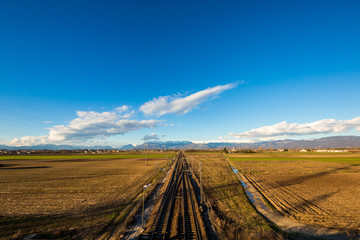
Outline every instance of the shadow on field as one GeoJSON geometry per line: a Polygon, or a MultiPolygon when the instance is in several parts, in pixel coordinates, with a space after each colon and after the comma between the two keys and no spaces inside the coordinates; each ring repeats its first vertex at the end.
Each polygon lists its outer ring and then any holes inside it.
{"type": "MultiPolygon", "coordinates": [[[[324,194],[313,198],[308,200],[303,199],[299,204],[293,206],[297,209],[304,209],[306,210],[309,206],[313,206],[319,209],[317,205],[319,201],[327,200],[330,197],[341,191],[339,190],[336,191],[328,194],[324,194]]],[[[322,212],[325,212],[323,211],[325,210],[321,209],[322,212]]]]}
{"type": "MultiPolygon", "coordinates": [[[[239,193],[232,193],[228,195],[223,195],[220,197],[214,197],[214,200],[219,201],[232,199],[236,197],[245,196],[246,196],[246,193],[241,193],[237,192],[239,193]]],[[[210,193],[206,191],[206,194],[208,194],[210,193]]]]}
{"type": "Polygon", "coordinates": [[[35,166],[31,167],[10,167],[0,168],[0,170],[17,170],[32,169],[36,169],[47,168],[51,168],[51,166],[35,166]]]}
{"type": "Polygon", "coordinates": [[[35,215],[10,217],[0,216],[0,236],[9,236],[19,235],[22,238],[15,238],[16,239],[21,239],[25,236],[31,233],[36,233],[40,236],[49,239],[57,239],[63,237],[67,237],[66,239],[83,239],[92,239],[98,235],[111,220],[114,216],[114,213],[118,212],[131,203],[131,199],[129,200],[119,200],[93,206],[85,207],[82,209],[73,209],[61,214],[35,215]]]}
{"type": "MultiPolygon", "coordinates": [[[[21,181],[17,181],[17,183],[25,182],[29,183],[30,182],[39,182],[58,181],[69,180],[84,179],[88,179],[106,177],[112,176],[131,175],[131,173],[119,173],[117,174],[102,174],[89,176],[77,177],[63,177],[55,178],[41,179],[27,180],[21,181]]],[[[13,169],[20,169],[22,168],[5,168],[1,169],[0,167],[0,170],[13,169]]],[[[45,167],[39,167],[42,168],[52,168],[51,166],[47,166],[45,167]]],[[[13,182],[8,182],[4,181],[0,183],[11,183],[13,182]]],[[[34,168],[39,168],[37,167],[31,167],[34,168]]],[[[27,169],[28,168],[24,168],[22,169],[27,169]]]]}
{"type": "Polygon", "coordinates": [[[216,186],[208,188],[207,189],[209,192],[214,191],[218,191],[218,190],[230,187],[240,187],[241,184],[237,182],[229,184],[223,184],[216,186]]]}
{"type": "Polygon", "coordinates": [[[327,194],[325,194],[321,195],[309,200],[310,202],[317,203],[319,201],[325,200],[334,195],[340,192],[342,190],[337,190],[337,191],[327,194]]]}
{"type": "Polygon", "coordinates": [[[17,166],[20,164],[0,164],[0,168],[5,168],[17,166]]]}
{"type": "MultiPolygon", "coordinates": [[[[96,159],[68,159],[52,160],[47,160],[44,162],[64,162],[68,163],[75,162],[93,162],[100,161],[102,162],[107,161],[111,161],[120,160],[116,158],[107,159],[103,159],[99,158],[100,159],[94,158],[96,159]]],[[[127,158],[122,158],[125,159],[127,158]]]]}
{"type": "Polygon", "coordinates": [[[325,171],[313,174],[301,176],[293,178],[283,181],[277,181],[278,184],[284,187],[285,186],[290,186],[302,183],[303,182],[308,180],[317,178],[323,176],[333,173],[334,173],[340,170],[344,170],[349,169],[356,165],[350,165],[348,166],[336,168],[330,171],[325,171]]]}
{"type": "Polygon", "coordinates": [[[208,188],[205,189],[206,193],[206,195],[210,195],[215,192],[219,192],[224,193],[226,194],[220,194],[216,197],[213,198],[217,200],[216,201],[226,200],[227,199],[231,199],[238,196],[243,196],[247,194],[239,189],[242,189],[240,182],[234,182],[236,183],[226,184],[222,184],[214,187],[208,188]]]}

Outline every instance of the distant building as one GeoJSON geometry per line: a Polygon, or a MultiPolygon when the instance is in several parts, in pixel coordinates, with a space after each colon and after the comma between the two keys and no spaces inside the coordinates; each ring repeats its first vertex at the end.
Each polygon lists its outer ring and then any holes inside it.
{"type": "Polygon", "coordinates": [[[343,150],[329,149],[318,149],[314,151],[317,152],[348,152],[348,150],[343,150]]]}

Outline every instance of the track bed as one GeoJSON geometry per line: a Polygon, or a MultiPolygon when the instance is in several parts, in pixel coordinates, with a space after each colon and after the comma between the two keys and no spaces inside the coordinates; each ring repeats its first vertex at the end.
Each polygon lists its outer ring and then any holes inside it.
{"type": "Polygon", "coordinates": [[[165,192],[157,211],[153,222],[148,225],[148,229],[141,235],[140,239],[197,239],[195,240],[207,239],[206,229],[202,217],[200,204],[197,198],[191,171],[184,154],[181,151],[176,160],[176,164],[165,192]]]}

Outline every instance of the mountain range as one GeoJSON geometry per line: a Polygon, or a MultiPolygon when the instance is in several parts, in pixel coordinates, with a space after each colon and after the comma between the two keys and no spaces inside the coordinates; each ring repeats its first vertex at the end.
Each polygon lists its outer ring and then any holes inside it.
{"type": "Polygon", "coordinates": [[[125,150],[158,149],[212,149],[233,148],[254,149],[259,148],[268,149],[285,148],[289,149],[306,148],[349,148],[360,147],[360,136],[334,136],[332,137],[327,137],[311,140],[284,140],[268,141],[249,143],[214,142],[206,143],[194,143],[190,141],[150,141],[137,146],[130,144],[119,147],[103,146],[90,146],[68,145],[56,145],[52,144],[29,146],[16,146],[18,147],[4,145],[0,145],[0,149],[5,150],[43,150],[65,150],[88,149],[118,149],[125,150]]]}

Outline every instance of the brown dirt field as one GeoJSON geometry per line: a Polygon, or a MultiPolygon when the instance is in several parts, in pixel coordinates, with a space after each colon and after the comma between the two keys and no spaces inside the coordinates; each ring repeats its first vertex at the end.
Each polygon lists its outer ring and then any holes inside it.
{"type": "Polygon", "coordinates": [[[360,153],[349,153],[351,152],[335,153],[331,152],[329,153],[325,153],[307,152],[303,153],[297,152],[296,153],[292,152],[279,152],[281,153],[273,152],[267,152],[263,153],[255,153],[251,154],[245,153],[235,153],[228,156],[235,157],[258,158],[263,158],[261,157],[268,158],[268,157],[275,158],[315,158],[345,158],[349,158],[360,157],[360,153]]]}
{"type": "Polygon", "coordinates": [[[144,166],[144,159],[136,158],[122,159],[101,159],[52,160],[2,160],[0,170],[0,239],[16,238],[31,233],[39,233],[50,238],[62,236],[70,236],[75,239],[93,238],[102,232],[105,227],[125,209],[142,189],[143,185],[156,175],[160,166],[164,166],[166,162],[165,158],[155,159],[148,159],[148,165],[144,166]]]}
{"type": "Polygon", "coordinates": [[[285,215],[303,222],[317,226],[340,229],[360,231],[360,166],[333,162],[303,161],[267,161],[233,161],[232,163],[251,180],[252,180],[271,204],[280,212],[285,215]]]}

